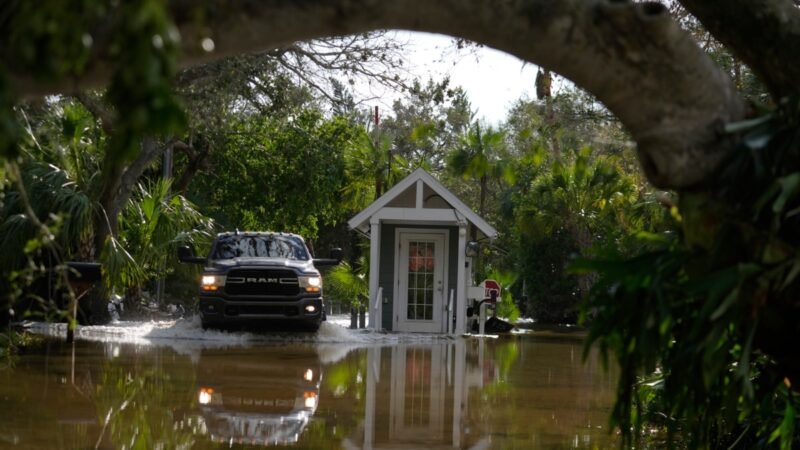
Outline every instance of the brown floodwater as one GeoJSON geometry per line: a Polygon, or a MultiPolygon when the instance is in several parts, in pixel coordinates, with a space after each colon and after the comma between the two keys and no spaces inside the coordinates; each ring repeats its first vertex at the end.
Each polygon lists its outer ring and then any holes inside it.
{"type": "Polygon", "coordinates": [[[0,367],[0,448],[37,449],[174,449],[253,448],[271,446],[311,449],[598,449],[618,447],[617,438],[608,429],[608,417],[615,390],[615,375],[604,371],[596,354],[582,360],[583,345],[579,336],[538,337],[530,334],[505,336],[496,339],[462,338],[405,343],[361,344],[305,342],[260,342],[211,348],[134,343],[79,341],[71,346],[56,338],[11,360],[11,367],[0,367]]]}

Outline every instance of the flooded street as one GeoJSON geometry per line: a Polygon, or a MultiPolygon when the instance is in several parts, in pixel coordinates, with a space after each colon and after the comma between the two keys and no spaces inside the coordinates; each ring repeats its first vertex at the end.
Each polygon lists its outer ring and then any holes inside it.
{"type": "MultiPolygon", "coordinates": [[[[65,344],[62,338],[49,338],[43,346],[17,356],[11,368],[0,369],[0,448],[28,449],[211,448],[282,446],[307,449],[456,448],[472,449],[585,448],[616,448],[616,438],[607,431],[607,420],[615,389],[614,375],[605,374],[595,354],[583,363],[581,337],[562,333],[543,337],[524,333],[492,338],[446,338],[428,335],[390,334],[348,330],[334,323],[325,323],[318,333],[233,333],[203,330],[191,319],[161,323],[134,323],[82,328],[74,345],[65,344]]],[[[59,336],[60,327],[33,323],[33,332],[59,336]]]]}

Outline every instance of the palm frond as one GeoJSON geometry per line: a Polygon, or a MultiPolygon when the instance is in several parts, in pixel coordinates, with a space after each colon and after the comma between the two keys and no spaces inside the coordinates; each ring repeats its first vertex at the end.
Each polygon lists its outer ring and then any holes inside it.
{"type": "Polygon", "coordinates": [[[147,279],[145,272],[135,259],[115,237],[109,236],[102,251],[100,258],[102,265],[104,286],[110,291],[115,288],[126,288],[143,284],[147,279]]]}

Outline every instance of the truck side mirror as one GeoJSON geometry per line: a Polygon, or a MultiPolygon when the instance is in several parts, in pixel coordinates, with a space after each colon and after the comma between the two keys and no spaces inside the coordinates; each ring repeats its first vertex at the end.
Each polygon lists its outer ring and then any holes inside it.
{"type": "Polygon", "coordinates": [[[330,254],[330,258],[313,258],[313,264],[318,267],[327,266],[333,266],[337,265],[342,262],[343,254],[341,248],[332,248],[330,254]]]}
{"type": "Polygon", "coordinates": [[[177,252],[178,254],[178,258],[180,262],[184,263],[205,264],[207,258],[195,256],[192,248],[188,246],[182,246],[178,248],[177,252]]]}

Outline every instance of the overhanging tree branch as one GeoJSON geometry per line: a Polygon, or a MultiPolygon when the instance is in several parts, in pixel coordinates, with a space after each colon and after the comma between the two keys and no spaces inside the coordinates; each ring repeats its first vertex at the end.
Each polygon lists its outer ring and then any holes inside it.
{"type": "Polygon", "coordinates": [[[796,61],[800,52],[800,11],[797,1],[791,0],[680,0],[681,4],[699,20],[713,36],[728,47],[749,66],[755,71],[776,99],[786,96],[800,93],[800,65],[786,62],[796,61]]]}
{"type": "MultiPolygon", "coordinates": [[[[745,108],[730,79],[715,66],[686,32],[675,23],[662,5],[655,3],[632,4],[619,2],[578,0],[501,2],[481,0],[398,0],[391,2],[371,0],[341,0],[277,1],[265,6],[261,2],[209,0],[202,1],[174,0],[171,5],[177,25],[181,33],[185,65],[198,64],[215,58],[276,48],[301,40],[360,33],[371,30],[392,28],[443,33],[483,43],[555,71],[592,93],[612,111],[628,129],[637,143],[640,160],[649,179],[657,186],[668,188],[689,188],[708,183],[733,145],[721,133],[723,124],[741,119],[745,113],[745,108]],[[216,48],[211,54],[202,50],[201,41],[211,38],[216,48]],[[206,23],[197,23],[195,17],[207,17],[206,23]],[[194,14],[199,8],[205,14],[194,14]]],[[[91,69],[79,79],[45,83],[23,73],[12,73],[11,82],[17,92],[30,94],[62,91],[74,86],[95,85],[108,77],[108,67],[101,58],[88,64],[91,69]]],[[[101,48],[109,43],[95,41],[101,48]]]]}

